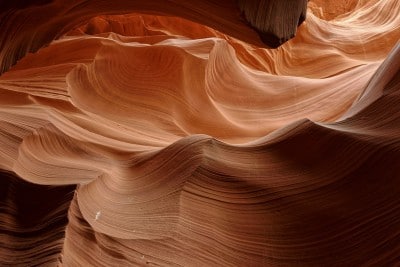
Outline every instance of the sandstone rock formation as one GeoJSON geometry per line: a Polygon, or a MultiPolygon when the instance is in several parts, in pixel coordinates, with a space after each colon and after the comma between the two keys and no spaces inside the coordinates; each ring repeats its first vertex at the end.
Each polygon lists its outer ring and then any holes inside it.
{"type": "MultiPolygon", "coordinates": [[[[380,0],[359,1],[350,7],[347,0],[337,2],[335,11],[327,12],[328,2],[313,0],[308,3],[307,18],[297,29],[296,36],[276,49],[269,49],[262,41],[272,34],[282,42],[293,34],[306,13],[299,1],[281,1],[268,18],[286,9],[289,19],[271,21],[265,17],[253,20],[250,14],[260,12],[251,1],[114,1],[72,1],[74,5],[59,1],[10,2],[1,14],[0,139],[0,266],[397,266],[400,253],[400,35],[400,0],[380,0]]],[[[276,5],[274,1],[261,1],[259,6],[276,5]]]]}

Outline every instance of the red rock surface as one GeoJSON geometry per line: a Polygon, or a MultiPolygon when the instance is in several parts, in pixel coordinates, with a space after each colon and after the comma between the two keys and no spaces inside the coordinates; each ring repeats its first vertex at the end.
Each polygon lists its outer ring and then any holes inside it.
{"type": "Polygon", "coordinates": [[[306,20],[297,30],[296,36],[276,49],[269,49],[261,41],[255,29],[244,20],[235,1],[226,1],[218,5],[216,1],[118,1],[112,4],[108,1],[77,1],[75,6],[59,1],[42,1],[25,4],[12,3],[2,12],[0,25],[1,63],[3,73],[0,78],[0,167],[2,171],[0,195],[0,266],[375,266],[396,266],[400,259],[400,61],[400,0],[360,1],[350,7],[346,1],[310,1],[306,20]]]}

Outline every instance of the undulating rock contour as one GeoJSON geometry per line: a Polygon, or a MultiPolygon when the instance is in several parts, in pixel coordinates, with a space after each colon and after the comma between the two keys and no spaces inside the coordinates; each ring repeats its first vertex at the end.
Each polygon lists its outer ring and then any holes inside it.
{"type": "Polygon", "coordinates": [[[0,266],[397,266],[400,261],[400,0],[308,1],[213,1],[168,1],[42,0],[8,2],[2,6],[0,16],[0,204],[0,266]]]}

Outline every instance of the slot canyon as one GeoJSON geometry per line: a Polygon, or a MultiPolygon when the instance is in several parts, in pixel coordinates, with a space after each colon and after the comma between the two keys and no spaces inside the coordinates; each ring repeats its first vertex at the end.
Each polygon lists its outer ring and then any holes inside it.
{"type": "Polygon", "coordinates": [[[400,265],[400,0],[151,0],[147,1],[129,0],[0,0],[0,266],[99,266],[277,267],[366,266],[389,267],[400,265]]]}

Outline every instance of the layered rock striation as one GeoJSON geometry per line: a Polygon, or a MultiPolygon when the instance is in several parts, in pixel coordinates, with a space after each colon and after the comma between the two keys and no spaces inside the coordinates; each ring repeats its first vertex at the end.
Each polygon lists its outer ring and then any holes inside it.
{"type": "Polygon", "coordinates": [[[111,5],[109,1],[76,1],[75,7],[57,0],[10,4],[1,16],[1,61],[3,73],[0,77],[0,203],[0,265],[9,266],[378,266],[396,266],[400,250],[400,186],[400,42],[400,0],[360,1],[352,5],[345,1],[328,15],[321,1],[310,1],[306,19],[304,3],[290,1],[281,6],[272,1],[263,1],[257,6],[250,1],[227,1],[222,4],[212,1],[170,1],[166,3],[118,0],[111,5]],[[276,49],[269,49],[260,40],[271,33],[285,44],[276,49]],[[268,16],[254,18],[252,14],[268,8],[273,7],[268,16]],[[292,19],[280,21],[268,18],[284,12],[292,19]]]}

